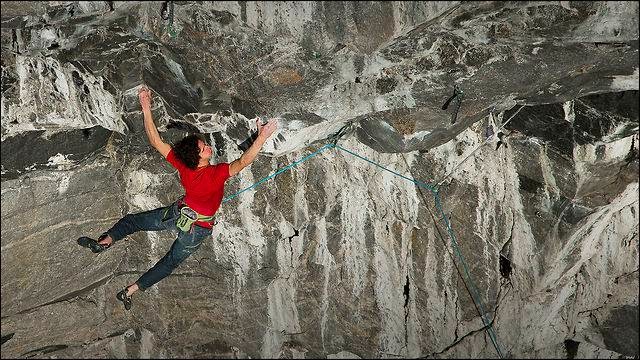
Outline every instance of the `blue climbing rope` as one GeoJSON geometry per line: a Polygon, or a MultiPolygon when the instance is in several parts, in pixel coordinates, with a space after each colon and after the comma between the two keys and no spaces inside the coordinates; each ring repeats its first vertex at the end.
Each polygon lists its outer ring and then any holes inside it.
{"type": "Polygon", "coordinates": [[[251,189],[268,180],[289,169],[309,159],[323,151],[328,148],[331,148],[335,146],[335,144],[331,143],[326,145],[309,155],[301,159],[290,164],[270,175],[260,180],[254,184],[232,195],[225,197],[222,202],[226,202],[236,197],[240,194],[251,189]]]}
{"type": "Polygon", "coordinates": [[[389,172],[395,175],[412,182],[417,185],[425,188],[433,192],[436,188],[431,185],[427,184],[414,179],[409,178],[389,169],[388,169],[381,165],[366,158],[346,149],[336,144],[336,148],[337,148],[348,153],[368,162],[389,172]]]}
{"type": "Polygon", "coordinates": [[[432,191],[435,201],[436,207],[445,224],[450,237],[452,246],[461,262],[466,276],[468,278],[470,286],[469,291],[476,302],[482,321],[485,326],[493,344],[500,358],[503,359],[503,354],[499,345],[494,331],[490,321],[485,316],[486,313],[483,306],[479,293],[472,280],[468,267],[458,246],[455,235],[452,229],[449,221],[443,210],[439,193],[438,191],[432,191]]]}
{"type": "Polygon", "coordinates": [[[435,199],[435,205],[445,224],[451,240],[451,243],[459,259],[463,266],[464,271],[469,283],[471,284],[470,291],[471,296],[478,306],[481,318],[488,332],[494,346],[500,358],[504,358],[497,340],[495,333],[491,324],[485,316],[485,311],[479,296],[478,291],[473,282],[467,265],[458,246],[455,235],[447,218],[443,210],[439,193],[436,187],[414,179],[409,178],[385,167],[367,158],[346,149],[336,144],[336,148],[346,152],[370,163],[382,169],[411,182],[432,192],[435,199]]]}
{"type": "Polygon", "coordinates": [[[494,346],[500,358],[504,358],[494,331],[490,321],[489,322],[485,316],[485,311],[480,297],[478,291],[473,282],[467,265],[458,246],[455,235],[447,218],[443,210],[438,190],[435,186],[407,177],[385,167],[367,158],[346,149],[336,144],[336,148],[346,152],[370,163],[380,168],[404,179],[412,182],[416,185],[431,191],[434,196],[436,207],[442,217],[447,229],[453,247],[459,259],[463,266],[464,271],[470,285],[471,283],[470,294],[478,306],[481,318],[488,332],[494,346]]]}
{"type": "Polygon", "coordinates": [[[431,185],[405,176],[387,168],[367,158],[357,154],[338,145],[337,146],[337,139],[332,142],[322,147],[316,151],[297,161],[260,180],[254,184],[236,193],[223,199],[223,202],[227,202],[242,193],[252,188],[256,187],[260,184],[297,165],[309,159],[323,151],[329,148],[336,148],[368,162],[380,168],[430,191],[433,195],[435,200],[435,205],[444,222],[451,241],[452,246],[463,266],[464,272],[470,287],[467,287],[472,298],[476,305],[481,317],[483,323],[500,358],[503,358],[503,354],[499,345],[491,322],[486,318],[483,304],[478,291],[471,277],[468,267],[460,250],[450,223],[442,207],[440,196],[436,186],[431,185]]]}

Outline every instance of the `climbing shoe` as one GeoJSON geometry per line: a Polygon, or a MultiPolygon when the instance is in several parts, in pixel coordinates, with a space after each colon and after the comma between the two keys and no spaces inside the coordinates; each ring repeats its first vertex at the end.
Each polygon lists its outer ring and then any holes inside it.
{"type": "Polygon", "coordinates": [[[103,251],[109,248],[111,246],[109,245],[105,245],[97,243],[109,235],[106,234],[102,234],[97,241],[93,239],[86,237],[80,237],[77,241],[80,246],[86,247],[90,249],[93,253],[98,253],[103,251]]]}
{"type": "Polygon", "coordinates": [[[127,295],[127,288],[125,287],[124,289],[117,293],[116,298],[121,301],[122,301],[126,310],[130,310],[130,309],[132,305],[131,297],[127,295]]]}
{"type": "Polygon", "coordinates": [[[77,241],[79,245],[90,249],[93,253],[97,253],[101,252],[105,250],[105,247],[97,242],[96,240],[86,237],[79,237],[77,241]]]}

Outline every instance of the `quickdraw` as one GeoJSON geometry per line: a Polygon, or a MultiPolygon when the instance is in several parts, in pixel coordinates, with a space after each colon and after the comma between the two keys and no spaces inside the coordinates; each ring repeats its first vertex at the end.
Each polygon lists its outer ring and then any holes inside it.
{"type": "Polygon", "coordinates": [[[454,85],[454,91],[453,95],[446,100],[442,107],[442,110],[446,110],[449,106],[452,101],[454,100],[456,101],[456,105],[453,115],[452,113],[451,124],[455,124],[460,107],[463,99],[464,93],[463,91],[459,89],[457,85],[454,85]]]}

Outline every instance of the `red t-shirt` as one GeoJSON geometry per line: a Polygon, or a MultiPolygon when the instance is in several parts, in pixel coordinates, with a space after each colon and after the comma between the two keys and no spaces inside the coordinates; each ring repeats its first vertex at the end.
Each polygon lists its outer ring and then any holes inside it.
{"type": "MultiPolygon", "coordinates": [[[[205,216],[210,216],[214,215],[220,206],[224,193],[224,183],[230,176],[228,163],[221,163],[214,165],[210,165],[194,170],[190,169],[179,160],[172,149],[167,156],[167,161],[178,170],[181,182],[185,190],[185,196],[183,200],[187,205],[198,213],[205,216]]],[[[195,224],[208,228],[212,228],[212,224],[204,222],[198,221],[195,224]]]]}

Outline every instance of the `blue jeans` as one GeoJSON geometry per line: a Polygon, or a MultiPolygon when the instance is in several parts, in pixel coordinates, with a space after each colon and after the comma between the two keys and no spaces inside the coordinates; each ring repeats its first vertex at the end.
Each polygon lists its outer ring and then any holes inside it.
{"type": "MultiPolygon", "coordinates": [[[[205,238],[211,234],[211,229],[209,229],[194,225],[189,233],[178,230],[179,234],[166,255],[136,281],[140,290],[145,290],[158,282],[172,273],[175,268],[199,248],[205,238]]],[[[140,231],[155,231],[173,229],[177,230],[176,223],[180,215],[177,203],[165,207],[134,214],[129,214],[122,218],[110,229],[106,232],[113,240],[114,244],[128,235],[140,231]]]]}

